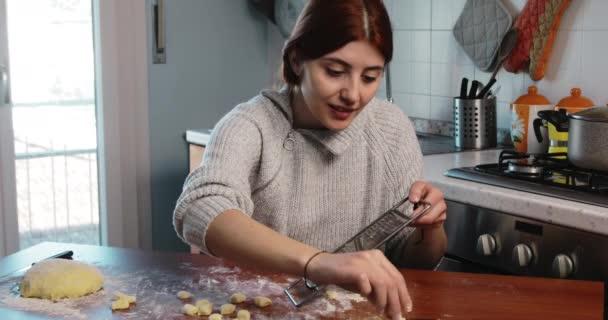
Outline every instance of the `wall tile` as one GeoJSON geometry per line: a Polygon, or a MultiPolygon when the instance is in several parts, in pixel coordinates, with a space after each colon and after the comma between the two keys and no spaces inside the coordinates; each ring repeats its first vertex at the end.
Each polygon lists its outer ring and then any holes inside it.
{"type": "Polygon", "coordinates": [[[431,31],[431,62],[438,63],[454,63],[459,64],[472,65],[473,63],[466,54],[462,47],[458,44],[451,31],[431,31]]]}
{"type": "Polygon", "coordinates": [[[421,62],[417,63],[413,63],[412,84],[411,82],[412,89],[410,92],[418,94],[430,94],[431,63],[426,63],[421,62]]]}
{"type": "Polygon", "coordinates": [[[430,96],[426,95],[411,95],[411,104],[408,108],[408,115],[412,117],[428,119],[430,118],[430,96]]]}
{"type": "Polygon", "coordinates": [[[453,113],[454,115],[453,108],[453,99],[444,97],[431,96],[430,101],[430,119],[436,120],[447,121],[454,121],[453,113]]]}
{"type": "Polygon", "coordinates": [[[582,84],[583,94],[593,100],[596,105],[605,105],[608,101],[608,90],[606,90],[606,84],[608,77],[608,64],[606,58],[608,55],[608,31],[587,31],[583,33],[581,54],[582,56],[582,84]]]}
{"type": "Polygon", "coordinates": [[[413,49],[412,51],[413,44],[412,35],[412,31],[395,30],[393,37],[394,41],[394,45],[393,62],[396,64],[402,64],[407,63],[413,60],[412,55],[413,49]]]}
{"type": "Polygon", "coordinates": [[[412,62],[431,62],[431,31],[412,31],[412,41],[411,45],[412,47],[412,62]]]}
{"type": "Polygon", "coordinates": [[[397,94],[394,94],[394,102],[406,115],[411,116],[410,113],[410,109],[412,105],[412,96],[408,94],[399,93],[395,93],[397,94]]]}
{"type": "Polygon", "coordinates": [[[608,30],[608,19],[605,17],[608,12],[608,1],[604,0],[586,0],[584,4],[582,5],[584,9],[583,30],[608,30]]]}
{"type": "Polygon", "coordinates": [[[431,1],[427,0],[398,0],[393,3],[393,25],[395,29],[412,30],[430,30],[431,26],[431,1]]]}
{"type": "Polygon", "coordinates": [[[431,86],[430,91],[431,95],[442,96],[446,97],[451,95],[450,90],[452,83],[451,72],[448,64],[440,63],[442,64],[432,63],[431,66],[431,86]]]}
{"type": "Polygon", "coordinates": [[[431,10],[432,28],[434,30],[452,30],[454,25],[461,13],[465,3],[466,3],[466,0],[432,0],[432,12],[431,10]]]}
{"type": "Polygon", "coordinates": [[[453,97],[459,95],[461,82],[462,78],[465,77],[469,80],[469,86],[474,76],[474,67],[471,65],[445,64],[431,64],[431,94],[433,95],[447,97],[453,97]]]}
{"type": "Polygon", "coordinates": [[[507,129],[511,127],[511,118],[510,103],[505,101],[497,101],[497,128],[502,129],[507,129]]]}
{"type": "Polygon", "coordinates": [[[392,89],[394,93],[412,93],[412,85],[413,63],[405,63],[401,64],[393,63],[391,67],[392,89]]]}
{"type": "Polygon", "coordinates": [[[454,23],[452,8],[452,0],[432,0],[432,30],[452,30],[454,23]]]}

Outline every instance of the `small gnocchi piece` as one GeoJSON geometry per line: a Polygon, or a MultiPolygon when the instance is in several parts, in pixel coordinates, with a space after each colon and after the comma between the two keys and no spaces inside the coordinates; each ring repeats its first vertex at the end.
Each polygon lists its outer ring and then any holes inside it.
{"type": "Polygon", "coordinates": [[[200,308],[200,306],[205,305],[212,305],[212,304],[209,300],[205,299],[200,299],[202,300],[197,300],[195,304],[196,306],[200,308]]]}
{"type": "Polygon", "coordinates": [[[191,304],[184,304],[182,308],[182,312],[183,314],[192,316],[197,315],[198,311],[198,308],[195,306],[191,304]]]}
{"type": "Polygon", "coordinates": [[[336,300],[337,298],[337,291],[333,290],[327,290],[325,293],[325,295],[326,299],[331,300],[336,300]]]}
{"type": "Polygon", "coordinates": [[[111,306],[112,310],[117,310],[128,309],[130,304],[129,305],[129,301],[125,299],[119,299],[115,301],[113,301],[111,306]]]}
{"type": "Polygon", "coordinates": [[[230,298],[230,302],[234,304],[238,304],[243,302],[246,300],[246,296],[244,294],[238,293],[234,293],[230,298]]]}
{"type": "Polygon", "coordinates": [[[136,301],[136,297],[134,296],[128,295],[123,293],[119,291],[116,291],[114,294],[114,300],[119,300],[123,299],[128,301],[130,303],[135,303],[136,301]]]}
{"type": "Polygon", "coordinates": [[[233,304],[222,304],[220,308],[220,312],[222,315],[226,315],[234,313],[236,306],[233,304]]]}
{"type": "Polygon", "coordinates": [[[183,300],[188,299],[192,297],[192,294],[190,292],[186,291],[179,291],[177,294],[177,296],[178,298],[183,300]]]}
{"type": "Polygon", "coordinates": [[[208,320],[223,320],[223,316],[220,314],[214,313],[209,316],[208,320]]]}
{"type": "Polygon", "coordinates": [[[269,298],[262,296],[257,296],[255,297],[254,298],[254,302],[256,306],[261,307],[266,307],[272,304],[271,298],[270,300],[269,298]]]}
{"type": "Polygon", "coordinates": [[[198,312],[198,314],[203,316],[207,316],[211,314],[213,309],[213,305],[210,303],[206,303],[200,304],[199,305],[197,301],[198,312]]]}
{"type": "Polygon", "coordinates": [[[250,320],[251,318],[250,312],[247,310],[242,309],[244,310],[239,310],[237,314],[237,320],[250,320]]]}

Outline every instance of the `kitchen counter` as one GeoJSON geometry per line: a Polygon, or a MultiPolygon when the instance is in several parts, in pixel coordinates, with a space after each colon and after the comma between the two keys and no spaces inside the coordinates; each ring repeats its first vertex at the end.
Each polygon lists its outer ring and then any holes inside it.
{"type": "MultiPolygon", "coordinates": [[[[463,151],[459,148],[455,146],[453,137],[436,135],[423,133],[417,133],[417,135],[423,155],[438,154],[463,151]]],[[[198,130],[187,130],[185,137],[187,142],[190,143],[202,146],[206,146],[209,141],[211,130],[205,129],[198,130]]]]}
{"type": "MultiPolygon", "coordinates": [[[[233,292],[241,292],[250,299],[256,295],[264,295],[273,299],[273,306],[262,309],[257,308],[249,300],[236,308],[251,310],[253,319],[371,319],[375,315],[373,306],[358,295],[339,290],[336,300],[318,299],[296,310],[281,291],[292,278],[285,275],[260,272],[232,265],[225,261],[198,254],[175,253],[47,242],[28,248],[0,260],[0,276],[67,249],[74,251],[74,259],[92,264],[101,270],[105,278],[103,290],[83,298],[52,303],[36,299],[21,299],[9,290],[20,278],[22,272],[0,278],[0,311],[3,319],[150,319],[193,319],[178,313],[185,302],[193,304],[193,300],[182,302],[174,296],[180,290],[190,291],[196,299],[206,298],[213,302],[216,310],[233,292]],[[138,301],[127,310],[112,312],[110,308],[112,295],[116,290],[136,295],[138,301]]],[[[603,282],[582,281],[415,270],[401,270],[407,282],[414,306],[413,311],[405,316],[409,319],[467,319],[603,319],[603,282]]]]}
{"type": "MultiPolygon", "coordinates": [[[[464,203],[513,214],[528,218],[587,231],[604,235],[608,235],[608,209],[602,207],[546,196],[473,182],[445,176],[444,173],[450,168],[473,166],[479,164],[496,162],[502,149],[496,149],[480,151],[462,151],[454,146],[452,137],[440,136],[421,133],[417,133],[424,156],[424,167],[425,179],[439,187],[448,199],[464,203]]],[[[209,130],[187,130],[185,139],[190,143],[205,146],[209,139],[209,130]]]]}
{"type": "Polygon", "coordinates": [[[608,235],[608,209],[602,207],[551,197],[484,184],[448,177],[443,174],[448,170],[457,167],[468,167],[480,164],[496,162],[501,150],[489,150],[485,151],[465,152],[424,156],[424,173],[425,179],[440,188],[447,199],[491,209],[559,225],[561,225],[604,235],[608,235]]]}

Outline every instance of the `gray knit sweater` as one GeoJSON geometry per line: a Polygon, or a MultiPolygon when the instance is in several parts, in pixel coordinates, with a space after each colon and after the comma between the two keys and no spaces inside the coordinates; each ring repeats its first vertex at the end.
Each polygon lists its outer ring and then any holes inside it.
{"type": "Polygon", "coordinates": [[[330,251],[343,243],[409,193],[410,185],[422,176],[422,154],[411,122],[396,106],[375,97],[346,129],[338,132],[292,128],[293,118],[287,90],[265,91],[249,101],[239,105],[221,119],[213,130],[210,141],[205,151],[202,164],[188,176],[174,212],[173,223],[178,236],[184,241],[209,253],[205,243],[205,237],[209,224],[216,216],[230,209],[236,209],[278,232],[320,249],[330,251]]]}

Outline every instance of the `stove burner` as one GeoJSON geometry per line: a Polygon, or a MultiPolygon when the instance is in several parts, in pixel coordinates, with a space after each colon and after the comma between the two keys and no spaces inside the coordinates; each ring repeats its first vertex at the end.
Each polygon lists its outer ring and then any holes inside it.
{"type": "Polygon", "coordinates": [[[595,193],[606,194],[608,191],[608,172],[602,172],[575,167],[567,160],[567,153],[535,154],[523,153],[505,150],[500,153],[498,164],[478,165],[475,170],[507,178],[513,178],[538,183],[542,185],[548,185],[565,188],[595,193]]]}
{"type": "Polygon", "coordinates": [[[545,164],[542,162],[532,158],[528,158],[524,159],[511,160],[507,161],[508,165],[506,171],[512,174],[517,174],[533,176],[539,176],[543,175],[545,164]]]}

